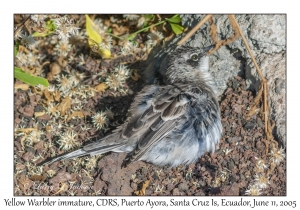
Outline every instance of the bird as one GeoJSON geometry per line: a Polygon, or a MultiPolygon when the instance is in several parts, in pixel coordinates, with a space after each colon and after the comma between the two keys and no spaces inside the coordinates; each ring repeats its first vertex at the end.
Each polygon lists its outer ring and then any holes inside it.
{"type": "Polygon", "coordinates": [[[154,84],[145,86],[135,97],[128,111],[127,120],[109,135],[94,142],[88,144],[77,150],[54,158],[50,160],[46,160],[38,165],[43,165],[52,163],[56,161],[71,159],[87,155],[97,155],[109,152],[114,152],[118,153],[123,152],[127,153],[122,165],[125,167],[131,163],[139,160],[152,163],[153,165],[175,167],[183,164],[187,165],[195,162],[207,152],[214,152],[217,144],[219,144],[222,133],[222,129],[219,106],[217,98],[217,88],[212,77],[209,72],[209,57],[207,53],[213,46],[201,48],[188,46],[178,46],[168,57],[168,64],[165,73],[165,77],[166,84],[162,85],[158,85],[154,84]]]}

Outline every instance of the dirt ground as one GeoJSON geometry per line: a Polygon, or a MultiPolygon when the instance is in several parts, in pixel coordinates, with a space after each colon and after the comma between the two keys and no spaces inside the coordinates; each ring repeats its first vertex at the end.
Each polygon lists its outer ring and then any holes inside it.
{"type": "MultiPolygon", "coordinates": [[[[228,88],[221,98],[220,107],[222,115],[223,135],[219,147],[214,154],[207,153],[194,164],[175,168],[159,167],[139,161],[131,164],[127,167],[121,169],[121,165],[126,154],[107,154],[97,162],[97,167],[88,168],[86,158],[80,158],[74,160],[59,162],[44,166],[40,175],[30,175],[30,170],[38,170],[33,166],[29,166],[28,161],[33,164],[43,161],[39,158],[35,163],[31,159],[46,150],[42,145],[49,140],[55,141],[56,136],[51,133],[45,133],[44,140],[39,141],[32,147],[27,147],[23,150],[21,146],[21,137],[15,137],[15,167],[16,171],[23,169],[21,173],[15,174],[15,187],[19,186],[20,190],[16,191],[15,195],[105,195],[134,195],[134,191],[141,189],[143,182],[150,179],[150,184],[146,191],[146,195],[244,195],[247,189],[255,180],[257,172],[255,159],[263,157],[265,150],[263,124],[262,120],[258,115],[252,117],[249,121],[245,120],[246,111],[253,99],[252,92],[246,91],[245,82],[242,78],[238,77],[228,82],[228,88]],[[49,171],[55,171],[54,177],[49,177],[49,171]],[[28,183],[27,187],[22,187],[23,183],[28,183]]],[[[97,109],[98,106],[109,107],[114,114],[114,124],[120,124],[125,120],[126,112],[134,95],[122,98],[102,95],[93,97],[89,103],[89,108],[97,109]]],[[[286,195],[286,164],[284,160],[274,171],[270,177],[268,188],[261,190],[261,195],[286,195]]],[[[36,98],[23,91],[17,91],[15,95],[15,122],[19,119],[28,119],[27,124],[23,123],[23,127],[31,127],[32,121],[26,117],[26,107],[38,107],[36,98]],[[26,105],[19,102],[22,95],[30,100],[26,105]]],[[[92,129],[87,132],[81,132],[79,137],[83,141],[89,136],[103,137],[106,133],[100,133],[92,129]]],[[[76,128],[86,123],[92,123],[87,119],[70,121],[70,127],[76,128]]],[[[141,87],[133,81],[129,81],[128,84],[133,84],[134,92],[138,91],[141,87]]],[[[56,146],[52,148],[59,154],[64,153],[56,146]]],[[[44,157],[50,157],[50,151],[46,151],[44,157]]],[[[114,128],[111,126],[107,132],[114,128]]]]}

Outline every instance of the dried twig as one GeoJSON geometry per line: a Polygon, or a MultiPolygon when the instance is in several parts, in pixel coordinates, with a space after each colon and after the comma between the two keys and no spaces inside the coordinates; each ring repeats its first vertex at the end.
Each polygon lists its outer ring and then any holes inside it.
{"type": "Polygon", "coordinates": [[[219,49],[221,47],[229,44],[233,42],[237,39],[239,38],[240,34],[237,23],[233,21],[234,15],[228,15],[232,29],[234,33],[228,38],[224,40],[218,40],[218,33],[217,28],[213,21],[212,17],[211,16],[209,20],[210,26],[210,35],[213,40],[215,47],[208,52],[207,55],[209,55],[213,53],[219,49]]]}
{"type": "Polygon", "coordinates": [[[63,183],[62,181],[60,189],[56,192],[53,194],[51,195],[54,196],[62,192],[67,190],[67,185],[64,181],[63,183]]]}
{"type": "Polygon", "coordinates": [[[134,192],[136,194],[134,195],[142,196],[146,195],[146,189],[149,185],[150,184],[150,180],[146,180],[143,184],[141,190],[138,190],[134,192]]]}
{"type": "MultiPolygon", "coordinates": [[[[263,99],[263,110],[265,126],[265,133],[267,138],[265,144],[266,142],[266,154],[268,154],[269,148],[268,150],[269,142],[271,142],[275,144],[275,148],[278,149],[278,144],[274,139],[272,133],[272,129],[275,125],[271,125],[270,116],[269,112],[270,113],[268,101],[268,92],[267,81],[263,75],[261,70],[259,67],[246,39],[243,33],[234,16],[232,14],[232,21],[236,26],[242,38],[248,52],[249,53],[252,60],[261,79],[263,91],[262,95],[263,99]]],[[[256,98],[255,99],[256,103],[258,101],[258,97],[260,97],[261,93],[261,88],[256,98]]],[[[255,102],[253,105],[256,106],[255,102]]]]}
{"type": "Polygon", "coordinates": [[[14,31],[14,35],[15,34],[24,26],[31,16],[30,14],[26,19],[25,17],[25,21],[24,19],[21,24],[20,23],[20,27],[19,25],[14,31]]]}
{"type": "Polygon", "coordinates": [[[246,116],[246,120],[249,120],[251,116],[252,116],[257,113],[257,110],[259,110],[263,112],[263,110],[259,109],[256,108],[256,107],[259,103],[261,99],[263,91],[262,84],[261,84],[259,88],[259,91],[254,99],[254,101],[246,116]]]}

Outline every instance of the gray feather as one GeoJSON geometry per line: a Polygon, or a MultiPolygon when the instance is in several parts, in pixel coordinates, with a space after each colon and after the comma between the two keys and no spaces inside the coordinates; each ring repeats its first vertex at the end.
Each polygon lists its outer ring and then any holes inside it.
{"type": "Polygon", "coordinates": [[[80,149],[75,151],[74,151],[67,154],[62,155],[54,158],[53,159],[44,161],[38,164],[39,165],[51,164],[51,163],[61,160],[65,160],[77,157],[80,157],[88,154],[82,149],[80,149]]]}

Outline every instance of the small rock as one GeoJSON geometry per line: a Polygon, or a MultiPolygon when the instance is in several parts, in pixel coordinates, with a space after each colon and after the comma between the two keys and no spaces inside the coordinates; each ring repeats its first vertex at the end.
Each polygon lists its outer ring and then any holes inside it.
{"type": "Polygon", "coordinates": [[[21,190],[24,192],[31,188],[34,183],[34,182],[29,179],[29,178],[24,175],[26,174],[21,174],[21,176],[19,180],[18,179],[18,184],[21,190]]]}
{"type": "Polygon", "coordinates": [[[174,185],[172,183],[168,183],[170,184],[167,184],[167,190],[170,190],[174,189],[174,185]]]}
{"type": "Polygon", "coordinates": [[[200,190],[200,191],[197,192],[193,195],[198,196],[205,196],[205,193],[204,192],[200,190]]]}
{"type": "MultiPolygon", "coordinates": [[[[133,191],[131,187],[128,185],[122,185],[120,190],[122,193],[122,195],[132,195],[133,191]]],[[[111,193],[110,193],[110,189],[108,189],[108,194],[111,194],[115,193],[115,192],[113,189],[111,193]]]]}
{"type": "Polygon", "coordinates": [[[234,112],[239,113],[239,115],[242,111],[242,105],[238,104],[234,104],[232,107],[234,112]]]}
{"type": "Polygon", "coordinates": [[[103,189],[103,188],[107,187],[104,181],[102,181],[98,176],[94,183],[93,188],[93,189],[95,192],[99,192],[100,190],[100,193],[103,189]]]}
{"type": "Polygon", "coordinates": [[[256,121],[258,122],[257,123],[259,127],[264,127],[263,123],[260,119],[256,121]]]}
{"type": "Polygon", "coordinates": [[[154,181],[155,180],[159,180],[159,177],[157,173],[154,173],[152,177],[154,181]]]}
{"type": "Polygon", "coordinates": [[[138,187],[137,183],[132,182],[131,184],[131,188],[135,191],[139,188],[138,187]]]}
{"type": "Polygon", "coordinates": [[[199,181],[200,186],[203,187],[207,184],[206,183],[204,180],[200,180],[202,181],[199,181]]]}
{"type": "Polygon", "coordinates": [[[228,169],[231,170],[233,169],[235,165],[232,159],[230,159],[230,161],[228,163],[228,169]]]}
{"type": "Polygon", "coordinates": [[[15,166],[16,171],[17,170],[21,170],[25,168],[25,165],[21,164],[22,163],[17,163],[15,166]]]}
{"type": "Polygon", "coordinates": [[[239,138],[236,136],[227,138],[226,137],[226,141],[229,143],[235,142],[239,141],[239,138]]]}
{"type": "Polygon", "coordinates": [[[226,131],[226,132],[230,133],[231,132],[231,128],[228,124],[228,127],[227,125],[225,129],[226,131]]]}
{"type": "Polygon", "coordinates": [[[225,196],[229,196],[227,195],[234,196],[238,196],[239,194],[239,184],[237,184],[236,182],[234,183],[233,184],[229,186],[225,186],[221,188],[221,192],[220,195],[225,196]]]}
{"type": "Polygon", "coordinates": [[[244,127],[247,129],[253,129],[255,127],[255,123],[253,122],[247,122],[244,127]]]}
{"type": "Polygon", "coordinates": [[[40,141],[34,145],[34,149],[40,151],[44,149],[44,146],[43,148],[44,141],[42,140],[40,141]]]}
{"type": "Polygon", "coordinates": [[[34,108],[34,112],[40,112],[44,111],[44,109],[43,105],[39,104],[34,108]]]}
{"type": "Polygon", "coordinates": [[[184,191],[188,190],[189,188],[186,182],[183,182],[179,184],[178,187],[179,190],[184,191]]]}
{"type": "Polygon", "coordinates": [[[29,146],[26,146],[25,149],[27,152],[30,152],[34,154],[35,152],[34,148],[29,146]]]}
{"type": "Polygon", "coordinates": [[[145,163],[141,161],[138,161],[127,166],[122,168],[121,166],[125,157],[126,157],[126,153],[113,153],[111,154],[106,156],[101,159],[98,163],[98,168],[103,170],[102,171],[101,180],[108,183],[107,195],[132,195],[133,191],[131,184],[130,186],[130,181],[132,174],[135,174],[138,168],[141,168],[145,163]]]}
{"type": "Polygon", "coordinates": [[[236,181],[236,177],[234,175],[230,175],[229,178],[229,182],[231,183],[235,183],[236,181]]]}
{"type": "Polygon", "coordinates": [[[14,124],[15,123],[17,125],[19,125],[20,124],[22,120],[16,115],[18,114],[15,114],[14,124]]]}
{"type": "Polygon", "coordinates": [[[39,120],[42,120],[49,121],[51,118],[49,114],[45,114],[43,115],[38,117],[39,120]]]}
{"type": "Polygon", "coordinates": [[[232,88],[235,90],[233,91],[237,91],[239,86],[239,84],[235,79],[232,83],[232,88]]]}
{"type": "Polygon", "coordinates": [[[173,188],[172,195],[176,196],[180,195],[179,189],[177,188],[175,188],[174,190],[173,188]]]}
{"type": "Polygon", "coordinates": [[[18,141],[14,141],[14,145],[17,147],[18,151],[22,151],[23,150],[21,145],[18,141]]]}
{"type": "Polygon", "coordinates": [[[63,172],[58,172],[57,175],[49,180],[49,183],[52,184],[63,182],[65,182],[69,180],[71,180],[72,176],[67,172],[61,171],[63,172]]]}
{"type": "Polygon", "coordinates": [[[34,156],[35,155],[31,152],[26,152],[22,157],[25,161],[29,162],[34,156]]]}
{"type": "Polygon", "coordinates": [[[256,147],[259,151],[263,151],[264,149],[264,145],[261,141],[257,141],[256,143],[256,147]]]}
{"type": "Polygon", "coordinates": [[[24,115],[30,117],[32,117],[34,114],[34,107],[30,105],[28,107],[27,105],[24,109],[24,115]]]}
{"type": "Polygon", "coordinates": [[[220,188],[218,187],[214,187],[216,188],[211,188],[209,194],[214,195],[221,193],[220,192],[220,188]]]}

